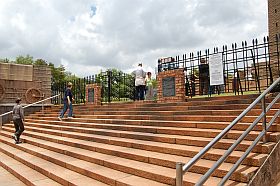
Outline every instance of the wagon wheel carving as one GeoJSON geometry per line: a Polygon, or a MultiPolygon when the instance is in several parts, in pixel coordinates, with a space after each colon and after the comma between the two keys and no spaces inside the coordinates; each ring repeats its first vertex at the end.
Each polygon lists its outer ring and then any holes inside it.
{"type": "Polygon", "coordinates": [[[42,97],[41,91],[35,88],[31,88],[27,90],[25,94],[26,99],[27,103],[33,103],[39,101],[42,97]]]}
{"type": "Polygon", "coordinates": [[[5,89],[1,84],[0,86],[0,101],[4,98],[5,90],[5,89]]]}

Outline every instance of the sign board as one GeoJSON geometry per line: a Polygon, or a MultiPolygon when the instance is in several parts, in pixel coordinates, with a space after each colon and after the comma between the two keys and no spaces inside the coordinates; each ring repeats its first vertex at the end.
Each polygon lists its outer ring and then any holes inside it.
{"type": "Polygon", "coordinates": [[[94,101],[94,88],[89,88],[88,91],[88,102],[93,103],[94,101]]]}
{"type": "Polygon", "coordinates": [[[168,97],[175,96],[176,92],[175,94],[175,77],[166,77],[162,79],[162,85],[163,97],[168,97]]]}
{"type": "Polygon", "coordinates": [[[220,85],[224,84],[223,64],[222,59],[222,54],[220,53],[216,54],[214,54],[209,57],[209,65],[210,81],[210,85],[220,85]]]}

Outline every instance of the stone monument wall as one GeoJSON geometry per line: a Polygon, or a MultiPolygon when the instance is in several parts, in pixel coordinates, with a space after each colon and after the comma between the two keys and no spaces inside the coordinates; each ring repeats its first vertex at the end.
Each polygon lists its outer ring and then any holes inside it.
{"type": "Polygon", "coordinates": [[[161,72],[160,71],[157,77],[158,87],[158,94],[157,92],[158,98],[158,102],[178,102],[185,101],[185,77],[183,69],[178,69],[174,70],[170,70],[161,72]]]}
{"type": "Polygon", "coordinates": [[[22,103],[32,103],[51,96],[51,71],[49,67],[45,66],[40,66],[26,65],[7,63],[0,63],[0,104],[14,103],[14,100],[18,97],[22,98],[22,103]]]}

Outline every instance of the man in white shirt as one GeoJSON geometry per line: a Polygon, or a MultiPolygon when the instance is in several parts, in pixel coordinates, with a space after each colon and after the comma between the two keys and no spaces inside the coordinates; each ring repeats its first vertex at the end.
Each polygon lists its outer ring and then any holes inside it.
{"type": "Polygon", "coordinates": [[[132,72],[132,74],[135,78],[136,94],[136,100],[144,100],[145,83],[146,72],[144,71],[142,67],[142,63],[139,63],[138,66],[138,68],[132,72]]]}

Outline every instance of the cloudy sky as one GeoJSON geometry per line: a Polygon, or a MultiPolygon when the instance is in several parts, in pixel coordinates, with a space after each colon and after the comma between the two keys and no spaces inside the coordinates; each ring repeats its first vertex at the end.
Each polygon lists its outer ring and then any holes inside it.
{"type": "Polygon", "coordinates": [[[233,42],[240,43],[245,40],[250,41],[254,38],[262,38],[268,34],[267,21],[267,0],[138,0],[0,0],[0,58],[7,58],[13,60],[20,55],[31,55],[35,59],[40,58],[53,63],[57,66],[61,64],[65,66],[67,70],[80,77],[97,73],[102,69],[115,68],[128,72],[135,68],[139,61],[143,62],[144,68],[148,71],[154,72],[158,58],[162,57],[179,55],[209,48],[211,49],[215,46],[220,47],[225,44],[229,45],[233,42]]]}

